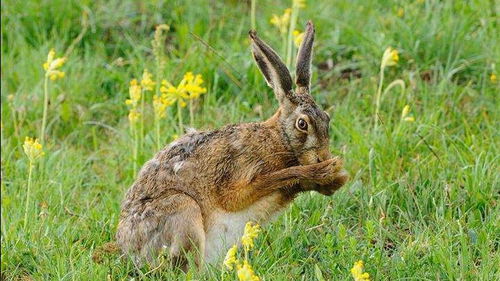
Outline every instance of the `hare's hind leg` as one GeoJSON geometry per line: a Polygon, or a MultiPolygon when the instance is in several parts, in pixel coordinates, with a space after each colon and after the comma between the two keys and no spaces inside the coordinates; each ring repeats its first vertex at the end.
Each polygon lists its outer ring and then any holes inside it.
{"type": "Polygon", "coordinates": [[[117,232],[117,240],[124,252],[131,255],[137,263],[142,259],[144,259],[153,264],[161,250],[165,252],[171,261],[176,265],[184,269],[187,269],[187,259],[186,254],[192,253],[197,264],[201,264],[205,249],[205,234],[203,224],[203,220],[200,207],[192,198],[184,194],[172,194],[165,198],[160,198],[140,205],[128,211],[128,215],[121,220],[117,232]]]}
{"type": "Polygon", "coordinates": [[[178,197],[177,210],[168,217],[164,226],[164,233],[171,237],[171,242],[169,250],[169,255],[173,264],[180,267],[185,271],[187,268],[188,262],[186,254],[192,254],[195,259],[195,262],[199,267],[202,263],[205,250],[205,233],[203,224],[203,220],[200,207],[192,198],[183,194],[178,197]]]}

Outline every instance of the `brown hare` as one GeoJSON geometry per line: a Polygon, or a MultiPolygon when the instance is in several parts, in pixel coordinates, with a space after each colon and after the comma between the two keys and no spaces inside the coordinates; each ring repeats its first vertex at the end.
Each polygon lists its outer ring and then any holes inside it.
{"type": "Polygon", "coordinates": [[[311,63],[314,34],[313,24],[309,20],[297,58],[295,89],[289,71],[276,52],[259,38],[254,30],[249,32],[252,43],[252,53],[269,86],[273,89],[279,104],[277,112],[265,122],[230,125],[214,131],[190,132],[167,146],[143,166],[135,182],[127,193],[123,202],[116,238],[122,251],[138,260],[152,261],[163,248],[174,263],[185,268],[188,253],[194,255],[196,263],[217,261],[242,236],[246,221],[265,223],[282,210],[301,192],[313,190],[325,195],[331,195],[347,181],[349,175],[343,170],[341,158],[333,157],[329,150],[329,115],[315,103],[310,93],[311,63]]]}

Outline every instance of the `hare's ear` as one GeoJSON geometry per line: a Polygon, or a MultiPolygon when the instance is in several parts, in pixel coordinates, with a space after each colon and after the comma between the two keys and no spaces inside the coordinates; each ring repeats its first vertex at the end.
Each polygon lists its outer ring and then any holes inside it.
{"type": "Polygon", "coordinates": [[[252,52],[253,56],[265,78],[267,83],[273,90],[281,106],[288,107],[296,103],[295,99],[295,95],[292,89],[293,84],[291,76],[289,71],[276,52],[269,46],[259,38],[254,30],[250,30],[249,35],[252,41],[252,52]]]}
{"type": "Polygon", "coordinates": [[[303,40],[299,48],[297,57],[296,68],[296,84],[299,89],[304,88],[308,93],[310,88],[311,76],[311,70],[312,52],[315,32],[314,27],[311,21],[307,21],[306,29],[303,40]]]}

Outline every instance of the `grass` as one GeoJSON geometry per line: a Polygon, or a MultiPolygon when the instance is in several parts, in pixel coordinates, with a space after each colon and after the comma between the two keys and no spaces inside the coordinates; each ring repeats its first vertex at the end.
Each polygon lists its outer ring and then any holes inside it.
{"type": "MultiPolygon", "coordinates": [[[[317,30],[314,61],[313,96],[331,115],[331,150],[344,157],[352,180],[332,197],[324,197],[316,193],[302,195],[273,223],[265,227],[252,254],[252,263],[257,274],[264,280],[321,280],[346,280],[350,278],[349,270],[356,260],[363,260],[373,280],[500,280],[500,253],[499,84],[490,80],[490,74],[500,72],[498,4],[491,0],[461,1],[315,1],[309,0],[299,16],[299,28],[309,19],[313,19],[317,30]],[[397,86],[381,98],[380,126],[375,131],[373,124],[380,58],[388,45],[400,50],[400,60],[397,66],[386,69],[384,86],[396,79],[403,79],[407,87],[404,93],[397,86]],[[400,113],[407,103],[416,122],[401,122],[400,113]]],[[[121,199],[135,177],[131,140],[127,117],[128,81],[139,78],[144,68],[155,69],[151,46],[155,24],[168,23],[166,79],[178,81],[187,70],[203,74],[208,91],[202,98],[195,114],[195,128],[212,129],[229,123],[258,121],[271,115],[278,105],[251,58],[247,33],[251,25],[250,4],[243,1],[153,1],[146,3],[131,1],[24,1],[2,1],[1,146],[1,260],[2,280],[128,280],[133,276],[141,280],[184,278],[205,280],[221,278],[219,267],[186,274],[165,270],[138,269],[112,254],[103,254],[102,245],[114,239],[121,199]],[[42,66],[51,47],[61,55],[73,42],[74,46],[63,69],[67,77],[50,84],[50,101],[44,150],[46,154],[34,169],[27,226],[23,227],[29,163],[22,150],[24,136],[37,136],[42,122],[44,72],[42,66]],[[86,33],[82,21],[83,12],[88,15],[86,33]],[[81,41],[73,41],[82,33],[81,41]]],[[[255,24],[260,36],[282,51],[280,33],[268,23],[272,14],[280,14],[291,5],[287,0],[272,4],[257,0],[255,24]]],[[[144,145],[137,158],[138,167],[156,152],[156,136],[152,121],[146,123],[144,145]]],[[[162,121],[162,143],[168,144],[177,132],[175,106],[162,121]]]]}

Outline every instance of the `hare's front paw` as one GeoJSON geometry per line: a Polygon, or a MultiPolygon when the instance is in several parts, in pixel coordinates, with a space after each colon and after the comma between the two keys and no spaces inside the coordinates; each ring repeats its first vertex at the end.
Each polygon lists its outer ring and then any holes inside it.
{"type": "Polygon", "coordinates": [[[322,166],[318,174],[316,191],[322,194],[327,196],[331,195],[342,186],[343,186],[349,177],[347,172],[343,168],[343,162],[340,158],[336,157],[331,159],[321,162],[322,166]]]}
{"type": "Polygon", "coordinates": [[[342,168],[339,172],[335,173],[333,177],[329,183],[323,184],[319,184],[315,190],[322,194],[328,196],[332,195],[332,194],[346,183],[349,178],[349,176],[347,172],[343,169],[342,168]]]}

